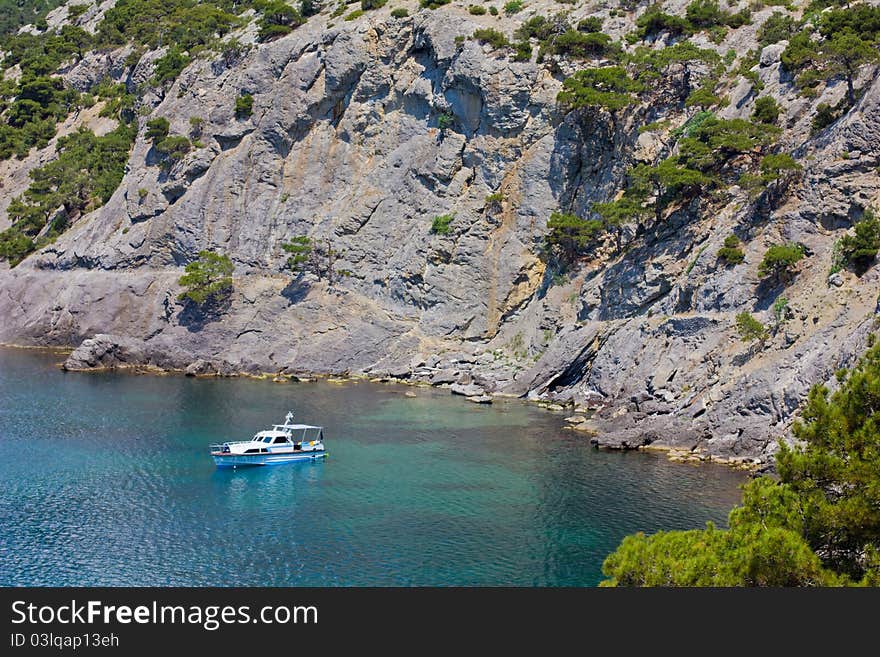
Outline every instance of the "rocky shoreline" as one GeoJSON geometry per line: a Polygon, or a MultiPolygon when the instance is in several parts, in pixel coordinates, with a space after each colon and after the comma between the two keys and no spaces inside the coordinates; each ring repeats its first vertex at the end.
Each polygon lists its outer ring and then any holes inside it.
{"type": "MultiPolygon", "coordinates": [[[[378,384],[394,384],[445,389],[469,402],[477,404],[492,404],[495,399],[509,399],[536,405],[557,413],[575,409],[576,414],[565,418],[567,429],[581,434],[598,449],[651,451],[665,454],[671,462],[687,464],[713,463],[751,472],[765,471],[769,465],[760,459],[747,456],[727,457],[709,454],[700,448],[686,449],[659,444],[631,444],[625,441],[605,439],[598,434],[591,420],[593,409],[575,407],[573,403],[561,404],[534,397],[516,395],[499,391],[489,391],[474,383],[457,383],[449,378],[449,368],[441,369],[434,367],[430,377],[426,371],[433,369],[424,364],[418,375],[412,377],[374,376],[364,373],[333,374],[318,372],[263,372],[253,368],[239,369],[226,362],[214,362],[198,359],[186,365],[167,355],[152,354],[135,340],[106,335],[97,335],[74,349],[61,347],[39,347],[4,343],[0,347],[45,350],[68,356],[60,365],[63,371],[80,373],[118,371],[157,376],[168,375],[180,375],[197,378],[244,377],[281,383],[306,383],[321,380],[328,383],[341,384],[356,382],[366,382],[378,384]]],[[[448,358],[436,363],[450,364],[448,358]]]]}
{"type": "MultiPolygon", "coordinates": [[[[526,15],[473,16],[466,7],[451,5],[398,20],[387,6],[338,23],[325,11],[285,37],[262,43],[247,29],[235,33],[247,51],[233,61],[208,53],[192,61],[171,84],[138,97],[138,133],[119,187],[102,207],[78,217],[62,235],[15,266],[0,265],[0,341],[37,346],[76,345],[66,369],[124,368],[207,376],[347,376],[444,386],[479,404],[506,395],[565,409],[600,447],[671,449],[676,457],[771,461],[779,439],[787,440],[799,407],[813,384],[835,385],[834,371],[854,364],[875,328],[880,277],[876,266],[859,275],[835,262],[835,244],[880,198],[880,80],[876,66],[863,67],[856,104],[819,132],[812,128],[820,103],[834,108],[846,97],[846,82],[833,79],[806,97],[781,62],[784,41],[760,48],[756,33],[777,7],[755,10],[752,24],[726,32],[719,44],[695,33],[694,45],[740,56],[725,72],[724,101],[713,110],[719,120],[751,120],[759,95],[778,105],[780,134],[774,152],[791,153],[801,167],[778,205],[769,206],[736,183],[720,194],[671,205],[655,218],[624,227],[616,244],[602,243],[566,271],[544,253],[550,216],[560,211],[586,218],[626,188],[628,168],[662,162],[699,108],[682,103],[712,72],[697,62],[684,75],[674,67],[620,113],[563,111],[556,101],[564,80],[586,64],[564,58],[522,61],[469,36],[490,26],[512,36],[526,15]],[[208,314],[180,300],[179,277],[203,249],[225,254],[234,265],[234,290],[224,307],[208,314]],[[282,244],[302,234],[337,251],[336,267],[351,274],[333,282],[291,273],[282,244]],[[173,135],[188,135],[194,119],[201,133],[196,146],[171,166],[162,166],[144,124],[165,118],[173,135]],[[784,284],[760,276],[760,262],[770,246],[791,243],[806,253],[784,284]],[[768,330],[760,344],[741,341],[735,319],[746,312],[768,330]],[[732,234],[740,241],[742,261],[729,267],[717,255],[732,234]],[[246,92],[254,98],[251,116],[236,116],[234,96],[246,92]],[[447,231],[434,231],[434,220],[443,217],[447,231]]],[[[91,53],[62,74],[65,83],[85,92],[107,76],[134,93],[152,76],[160,48],[127,65],[128,46],[109,53],[91,53]]],[[[25,160],[7,160],[9,199],[26,191],[29,167],[55,156],[50,146],[25,160]]],[[[624,15],[601,10],[608,35],[619,42],[635,29],[640,11],[624,15]]],[[[527,12],[553,17],[560,10],[557,1],[533,0],[527,12]]],[[[572,26],[596,11],[586,5],[569,10],[572,26]]],[[[675,15],[685,13],[684,3],[667,3],[675,15]]]]}

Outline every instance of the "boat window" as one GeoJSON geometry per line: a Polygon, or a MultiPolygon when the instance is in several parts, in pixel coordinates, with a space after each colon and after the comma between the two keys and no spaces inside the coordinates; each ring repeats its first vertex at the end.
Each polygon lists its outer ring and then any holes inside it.
{"type": "Polygon", "coordinates": [[[265,443],[271,443],[272,439],[271,436],[268,436],[263,439],[264,444],[265,443]]]}
{"type": "Polygon", "coordinates": [[[275,438],[274,442],[275,444],[286,443],[287,441],[286,437],[282,436],[280,436],[275,438]]]}

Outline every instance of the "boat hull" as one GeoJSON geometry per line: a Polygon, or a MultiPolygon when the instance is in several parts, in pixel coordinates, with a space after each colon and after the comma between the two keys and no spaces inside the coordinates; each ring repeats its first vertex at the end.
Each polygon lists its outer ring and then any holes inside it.
{"type": "Polygon", "coordinates": [[[323,459],[327,456],[326,450],[316,450],[288,453],[244,454],[211,454],[217,468],[283,465],[290,463],[323,459]]]}

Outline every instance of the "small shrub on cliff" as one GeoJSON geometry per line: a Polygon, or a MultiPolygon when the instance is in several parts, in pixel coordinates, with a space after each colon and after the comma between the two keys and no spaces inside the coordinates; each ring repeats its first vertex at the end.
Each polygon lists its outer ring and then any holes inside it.
{"type": "Polygon", "coordinates": [[[155,146],[156,151],[165,158],[162,163],[163,167],[168,168],[172,166],[179,161],[191,150],[192,146],[190,141],[187,137],[180,135],[171,135],[158,142],[155,146]]]}
{"type": "Polygon", "coordinates": [[[744,261],[744,253],[740,247],[741,242],[737,236],[732,234],[725,238],[723,247],[718,251],[717,255],[718,259],[724,261],[726,265],[734,266],[740,264],[744,261]]]}
{"type": "Polygon", "coordinates": [[[288,268],[296,272],[301,272],[305,271],[312,257],[314,250],[314,244],[310,238],[306,236],[298,236],[293,238],[288,242],[282,244],[283,250],[291,254],[288,258],[286,263],[288,268]]]}
{"type": "Polygon", "coordinates": [[[780,108],[773,97],[765,96],[757,98],[751,117],[753,121],[766,124],[775,124],[779,118],[780,108]]]}
{"type": "Polygon", "coordinates": [[[580,21],[577,25],[577,29],[578,31],[590,33],[595,32],[601,32],[603,24],[603,19],[598,16],[590,16],[580,21]]]}
{"type": "Polygon", "coordinates": [[[154,144],[168,136],[170,128],[170,123],[165,117],[159,117],[154,119],[149,120],[146,124],[147,129],[145,133],[145,138],[151,140],[154,144]]]}
{"type": "Polygon", "coordinates": [[[519,62],[527,62],[531,60],[533,49],[531,45],[528,41],[519,41],[514,46],[514,53],[513,60],[519,62]]]}
{"type": "Polygon", "coordinates": [[[525,5],[523,0],[511,0],[504,5],[504,12],[509,16],[518,13],[523,9],[525,5]]]}
{"type": "Polygon", "coordinates": [[[300,7],[300,14],[305,18],[313,16],[319,13],[321,9],[320,3],[316,0],[301,0],[300,7]]]}
{"type": "Polygon", "coordinates": [[[235,103],[235,115],[237,119],[244,119],[250,117],[253,113],[254,97],[249,93],[243,93],[236,98],[235,103]]]}
{"type": "Polygon", "coordinates": [[[794,242],[781,245],[773,245],[768,248],[758,268],[759,275],[763,278],[774,278],[778,281],[790,279],[796,265],[804,256],[804,248],[794,242]]]}
{"type": "Polygon", "coordinates": [[[623,227],[632,222],[638,221],[651,211],[643,205],[642,199],[636,196],[624,195],[620,198],[609,202],[593,204],[591,209],[600,216],[604,228],[614,233],[616,249],[619,254],[622,248],[621,240],[623,227]]]}
{"type": "Polygon", "coordinates": [[[568,30],[542,45],[542,50],[546,53],[553,53],[574,58],[586,59],[603,57],[614,58],[620,53],[620,44],[612,41],[611,37],[603,33],[585,33],[574,30],[568,30]]]}
{"type": "Polygon", "coordinates": [[[494,49],[504,48],[510,45],[506,36],[501,32],[492,28],[486,28],[482,29],[477,29],[473,34],[473,38],[482,44],[488,44],[494,49]]]}
{"type": "Polygon", "coordinates": [[[478,5],[470,5],[468,10],[471,15],[484,15],[487,13],[487,9],[485,7],[478,5]]]}
{"type": "Polygon", "coordinates": [[[190,128],[190,137],[194,139],[199,139],[202,135],[205,123],[204,118],[197,116],[191,116],[189,120],[190,128]]]}
{"type": "Polygon", "coordinates": [[[441,138],[451,128],[454,123],[455,117],[453,113],[448,111],[443,111],[438,117],[438,128],[441,138]]]}
{"type": "Polygon", "coordinates": [[[258,39],[263,42],[274,40],[288,34],[297,27],[305,23],[306,19],[294,8],[282,0],[269,0],[260,9],[262,16],[259,25],[258,39]]]}
{"type": "Polygon", "coordinates": [[[361,10],[367,11],[381,8],[386,5],[388,0],[361,0],[361,10]]]}
{"type": "Polygon", "coordinates": [[[450,3],[452,0],[420,0],[420,5],[422,8],[435,9],[450,3]]]}
{"type": "Polygon", "coordinates": [[[248,52],[250,46],[243,44],[237,39],[232,38],[223,42],[220,46],[220,57],[226,67],[230,68],[240,61],[248,52]]]}
{"type": "Polygon", "coordinates": [[[68,6],[68,15],[67,17],[69,21],[74,22],[81,16],[89,9],[89,5],[85,4],[75,4],[68,6]]]}
{"type": "Polygon", "coordinates": [[[559,15],[549,19],[542,15],[535,15],[522,23],[514,32],[514,37],[519,40],[524,41],[535,39],[541,42],[543,49],[548,49],[552,50],[552,41],[559,35],[569,30],[570,27],[567,21],[563,16],[559,15]]]}
{"type": "Polygon", "coordinates": [[[502,205],[504,199],[504,195],[501,191],[488,194],[485,198],[485,203],[487,208],[500,209],[502,205]]]}
{"type": "Polygon", "coordinates": [[[686,98],[685,107],[699,107],[704,110],[719,104],[722,100],[719,96],[715,95],[711,86],[705,85],[695,90],[686,98]]]}
{"type": "Polygon", "coordinates": [[[843,236],[840,241],[840,251],[843,258],[848,264],[852,265],[858,274],[864,273],[875,259],[880,248],[880,221],[873,211],[867,209],[863,218],[855,223],[852,235],[848,234],[843,236]]]}
{"type": "Polygon", "coordinates": [[[198,305],[203,305],[207,302],[217,300],[224,296],[228,296],[232,292],[234,266],[228,256],[217,254],[211,251],[205,250],[199,252],[198,259],[188,264],[185,269],[185,273],[177,282],[186,289],[177,297],[181,300],[189,300],[198,305]]]}
{"type": "Polygon", "coordinates": [[[431,229],[431,233],[445,235],[451,231],[450,225],[454,218],[454,214],[445,214],[443,215],[435,216],[432,221],[431,229]]]}
{"type": "Polygon", "coordinates": [[[392,10],[390,14],[392,18],[399,19],[409,17],[409,13],[407,9],[402,7],[399,7],[392,10]]]}
{"type": "Polygon", "coordinates": [[[802,169],[801,165],[790,155],[785,153],[777,153],[765,156],[760,163],[760,167],[763,181],[769,183],[773,181],[777,190],[792,176],[802,169]]]}
{"type": "Polygon", "coordinates": [[[673,37],[692,33],[692,26],[685,19],[663,12],[661,4],[657,3],[648,7],[644,13],[636,20],[636,26],[635,39],[645,39],[659,34],[666,33],[673,37]]]}
{"type": "Polygon", "coordinates": [[[818,103],[816,110],[816,114],[811,123],[811,131],[814,135],[819,132],[836,121],[840,114],[834,107],[826,103],[818,103]]]}
{"type": "Polygon", "coordinates": [[[154,83],[160,85],[177,78],[180,73],[190,62],[190,58],[182,53],[176,44],[168,50],[166,54],[155,62],[154,75],[153,79],[154,83]]]}
{"type": "Polygon", "coordinates": [[[700,28],[707,28],[719,25],[724,24],[725,13],[721,10],[717,0],[694,0],[686,7],[686,19],[692,26],[700,28]]]}
{"type": "Polygon", "coordinates": [[[786,297],[781,296],[777,298],[772,307],[774,322],[774,335],[793,315],[793,314],[786,297]]]}
{"type": "Polygon", "coordinates": [[[655,197],[655,215],[658,221],[661,219],[661,213],[664,208],[674,201],[693,198],[697,196],[705,189],[713,185],[713,179],[700,171],[689,167],[681,163],[680,158],[674,156],[664,159],[656,166],[640,164],[630,170],[631,190],[627,193],[647,196],[651,190],[655,197]]]}
{"type": "Polygon", "coordinates": [[[696,170],[732,181],[742,170],[761,156],[766,148],[772,144],[781,131],[777,126],[755,124],[743,119],[722,120],[710,115],[700,122],[698,126],[688,129],[690,135],[679,140],[679,159],[680,163],[696,170]],[[747,160],[738,156],[745,155],[747,160]]]}
{"type": "Polygon", "coordinates": [[[746,343],[763,342],[767,340],[769,336],[766,327],[749,313],[744,311],[740,313],[736,316],[736,326],[737,332],[741,340],[746,343]]]}
{"type": "Polygon", "coordinates": [[[598,237],[604,229],[603,221],[597,220],[589,220],[581,218],[573,214],[558,212],[553,212],[547,224],[548,232],[546,239],[549,248],[558,252],[563,261],[567,263],[574,262],[578,255],[598,237]]]}
{"type": "Polygon", "coordinates": [[[759,44],[763,47],[789,39],[798,31],[799,27],[796,21],[792,16],[779,12],[775,12],[764,22],[758,32],[758,38],[759,44]]]}
{"type": "Polygon", "coordinates": [[[600,107],[614,113],[631,105],[636,100],[631,93],[642,90],[642,85],[631,79],[624,68],[616,66],[581,70],[563,81],[563,88],[557,96],[557,102],[570,109],[600,107]]]}

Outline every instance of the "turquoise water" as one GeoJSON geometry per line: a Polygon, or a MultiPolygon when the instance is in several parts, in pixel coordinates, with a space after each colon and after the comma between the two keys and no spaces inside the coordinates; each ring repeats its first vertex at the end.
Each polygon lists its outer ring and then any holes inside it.
{"type": "Polygon", "coordinates": [[[57,370],[58,355],[0,348],[0,585],[454,585],[591,586],[601,580],[601,562],[626,533],[701,526],[709,519],[721,524],[738,498],[743,476],[720,467],[673,465],[657,454],[597,452],[584,437],[565,430],[562,416],[515,401],[477,407],[442,390],[416,389],[417,398],[406,397],[407,387],[369,384],[284,384],[247,380],[206,380],[114,374],[67,374],[57,370]],[[326,461],[244,470],[216,470],[205,448],[212,441],[246,438],[282,417],[291,408],[299,421],[323,424],[330,456],[326,461]]]}

